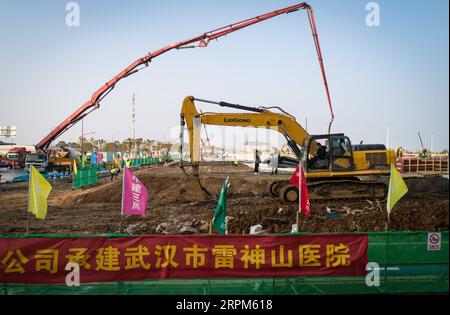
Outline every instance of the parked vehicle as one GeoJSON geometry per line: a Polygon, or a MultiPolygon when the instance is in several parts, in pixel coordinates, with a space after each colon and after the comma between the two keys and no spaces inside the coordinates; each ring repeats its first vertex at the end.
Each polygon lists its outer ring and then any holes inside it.
{"type": "Polygon", "coordinates": [[[25,164],[26,156],[32,152],[28,151],[25,147],[18,147],[12,149],[7,153],[6,160],[5,160],[8,164],[9,168],[24,168],[25,164]]]}
{"type": "Polygon", "coordinates": [[[9,164],[5,161],[7,160],[4,160],[0,159],[0,169],[7,168],[9,168],[9,164]]]}
{"type": "Polygon", "coordinates": [[[25,163],[25,171],[29,172],[32,165],[40,172],[45,173],[43,172],[60,171],[65,171],[67,170],[72,171],[73,165],[76,159],[64,157],[50,157],[46,154],[42,153],[37,153],[35,154],[31,154],[27,155],[25,163]]]}

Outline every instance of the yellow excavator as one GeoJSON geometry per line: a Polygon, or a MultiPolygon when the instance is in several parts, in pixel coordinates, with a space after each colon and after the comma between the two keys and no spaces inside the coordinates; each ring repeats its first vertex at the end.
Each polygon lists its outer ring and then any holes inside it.
{"type": "MultiPolygon", "coordinates": [[[[309,135],[307,131],[298,123],[294,117],[279,107],[250,107],[224,102],[218,102],[200,99],[189,96],[184,99],[181,112],[181,138],[184,139],[184,131],[186,127],[189,134],[190,158],[194,176],[199,177],[200,149],[200,131],[202,125],[211,125],[235,127],[267,128],[281,133],[286,139],[289,147],[300,162],[305,171],[311,200],[327,200],[358,199],[381,200],[386,199],[391,165],[396,163],[396,156],[394,151],[386,149],[385,145],[359,145],[353,146],[349,138],[343,134],[309,135]],[[200,113],[195,106],[195,102],[201,102],[218,105],[223,107],[246,111],[248,113],[200,113]]],[[[298,189],[287,180],[273,180],[268,188],[272,196],[279,197],[286,202],[298,202],[298,189]]],[[[181,161],[182,168],[186,165],[181,161]]],[[[180,151],[183,155],[183,146],[180,151]]]]}

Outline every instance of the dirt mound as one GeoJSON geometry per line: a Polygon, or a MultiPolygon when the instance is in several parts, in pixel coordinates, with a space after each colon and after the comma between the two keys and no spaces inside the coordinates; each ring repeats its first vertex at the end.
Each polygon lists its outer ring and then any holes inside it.
{"type": "MultiPolygon", "coordinates": [[[[148,175],[144,176],[139,176],[140,180],[144,183],[148,190],[150,200],[155,203],[164,203],[168,204],[180,202],[197,201],[203,201],[208,198],[207,194],[203,191],[198,181],[192,178],[181,179],[173,176],[167,176],[148,175]]],[[[68,206],[95,203],[105,203],[120,204],[122,196],[122,182],[120,180],[90,189],[84,191],[67,197],[64,201],[64,205],[68,206]]]]}
{"type": "MultiPolygon", "coordinates": [[[[227,176],[220,174],[212,176],[202,176],[199,180],[187,175],[179,169],[163,168],[156,168],[140,171],[135,173],[148,189],[150,199],[152,203],[161,204],[168,204],[198,202],[217,199],[220,193],[223,184],[227,176]]],[[[69,206],[96,203],[120,203],[122,196],[122,183],[120,179],[116,181],[76,193],[65,198],[63,202],[64,206],[69,206]]],[[[238,197],[262,195],[266,193],[268,184],[273,178],[267,177],[258,179],[252,178],[249,179],[245,176],[231,176],[230,183],[229,197],[232,198],[238,197]]],[[[240,172],[249,172],[247,167],[232,168],[240,172]]],[[[203,173],[209,169],[202,169],[203,173]]]]}
{"type": "Polygon", "coordinates": [[[433,176],[429,177],[417,178],[406,179],[405,182],[409,189],[409,193],[407,197],[411,199],[418,198],[422,199],[424,197],[428,199],[443,198],[448,198],[449,190],[449,180],[444,178],[440,176],[433,176]]]}

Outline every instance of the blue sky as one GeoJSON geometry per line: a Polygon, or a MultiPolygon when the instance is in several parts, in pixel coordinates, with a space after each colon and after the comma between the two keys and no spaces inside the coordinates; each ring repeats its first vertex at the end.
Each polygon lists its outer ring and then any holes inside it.
{"type": "MultiPolygon", "coordinates": [[[[17,143],[35,144],[89,98],[94,91],[136,59],[167,44],[195,36],[212,29],[263,13],[291,5],[297,1],[226,0],[94,1],[80,0],[81,27],[70,28],[65,25],[67,1],[52,0],[42,1],[0,0],[0,125],[16,125],[18,129],[17,143]]],[[[381,8],[381,27],[369,28],[365,23],[367,1],[353,0],[332,1],[317,0],[309,2],[314,9],[336,115],[334,131],[347,133],[355,143],[386,143],[386,128],[390,127],[392,146],[400,145],[412,150],[419,149],[418,130],[422,135],[426,146],[439,150],[449,149],[448,1],[433,0],[424,5],[423,1],[377,1],[381,8]]],[[[85,121],[85,132],[96,132],[95,137],[123,139],[130,136],[132,94],[136,92],[137,136],[148,138],[166,138],[176,133],[182,100],[188,95],[255,106],[281,106],[303,122],[308,118],[310,133],[322,133],[329,120],[329,113],[318,64],[305,13],[303,11],[270,20],[240,31],[212,43],[205,49],[174,51],[155,59],[149,68],[124,81],[103,101],[101,109],[90,115],[85,121]]],[[[80,136],[81,126],[77,125],[63,136],[62,140],[75,140],[80,136]]],[[[203,111],[215,111],[215,106],[202,104],[203,111]]]]}

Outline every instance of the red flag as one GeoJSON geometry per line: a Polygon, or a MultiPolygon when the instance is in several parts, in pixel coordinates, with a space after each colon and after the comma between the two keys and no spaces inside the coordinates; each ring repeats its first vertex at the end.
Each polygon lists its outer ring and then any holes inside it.
{"type": "Polygon", "coordinates": [[[308,218],[312,216],[310,207],[310,203],[307,185],[306,178],[303,168],[299,166],[297,166],[297,168],[290,182],[298,188],[301,192],[301,201],[300,212],[304,212],[308,218]],[[300,175],[299,168],[301,168],[301,190],[300,187],[300,175]]]}

